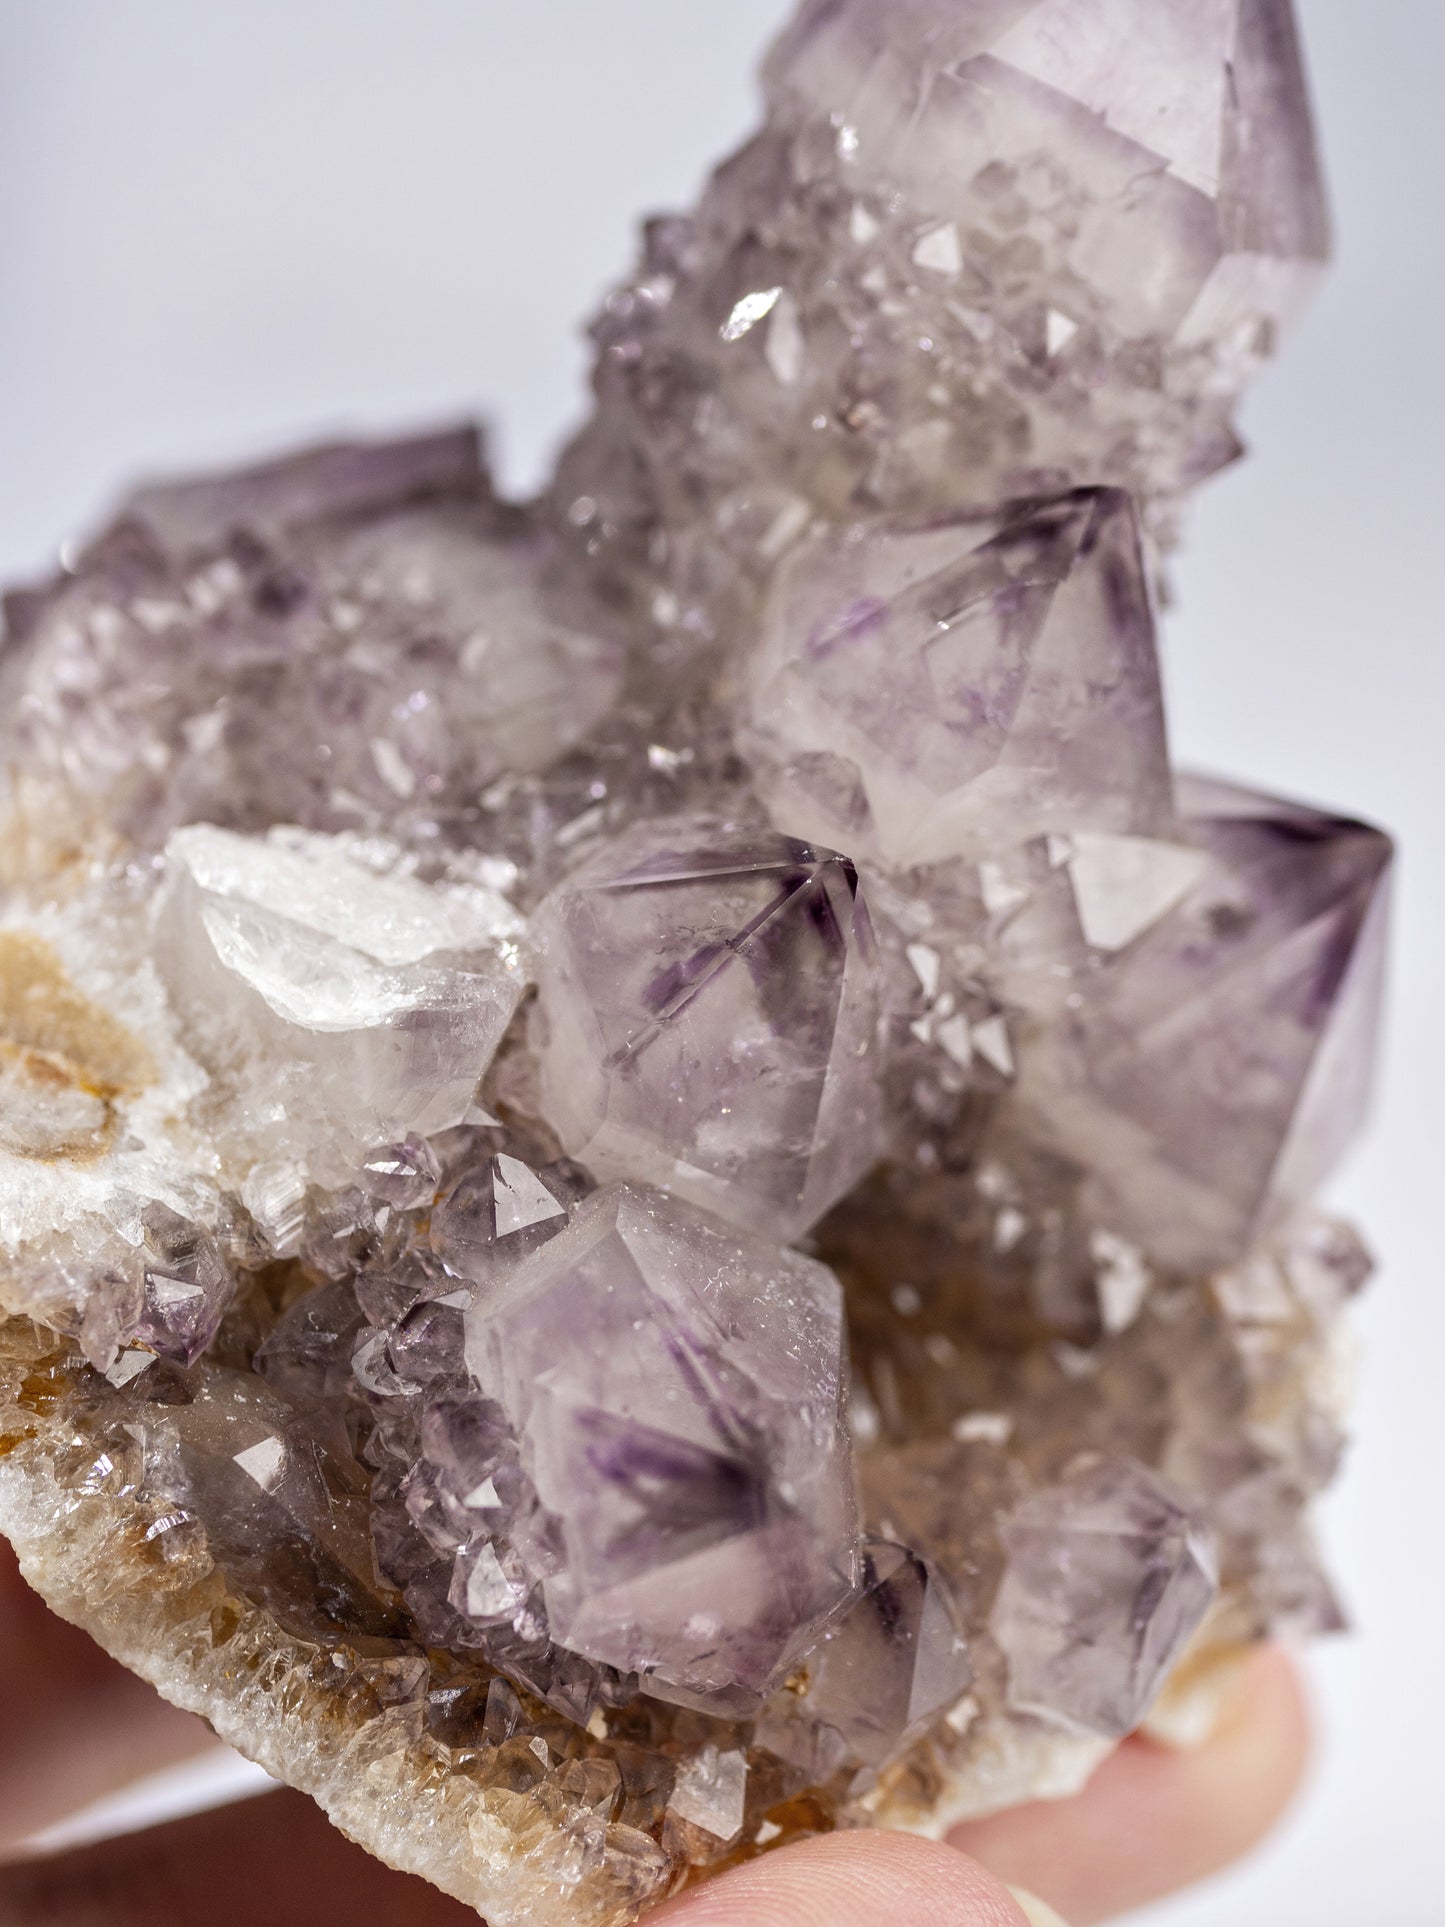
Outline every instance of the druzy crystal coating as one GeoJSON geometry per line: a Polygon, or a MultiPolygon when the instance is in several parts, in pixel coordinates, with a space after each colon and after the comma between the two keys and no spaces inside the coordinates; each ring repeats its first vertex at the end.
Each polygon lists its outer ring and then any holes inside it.
{"type": "Polygon", "coordinates": [[[641,266],[597,320],[596,408],[536,504],[498,502],[471,430],[316,450],[239,474],[142,488],[52,582],[7,599],[0,710],[0,1520],[46,1596],[391,1861],[426,1874],[500,1927],[619,1927],[708,1868],[833,1825],[921,1829],[1075,1786],[1125,1733],[1182,1731],[1242,1645],[1341,1626],[1308,1511],[1341,1457],[1340,1320],[1371,1268],[1359,1239],[1312,1204],[1364,1116],[1381,998],[1391,847],[1367,825],[1174,768],[1159,677],[1157,592],[1190,486],[1234,457],[1233,406],[1320,269],[1327,223],[1288,0],[809,0],[766,64],[767,122],[684,216],[649,223],[641,266]]]}

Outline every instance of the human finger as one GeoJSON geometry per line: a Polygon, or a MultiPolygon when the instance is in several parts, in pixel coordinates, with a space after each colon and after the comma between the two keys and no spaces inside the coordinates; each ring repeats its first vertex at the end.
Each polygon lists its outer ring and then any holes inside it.
{"type": "Polygon", "coordinates": [[[653,1917],[657,1927],[906,1927],[1055,1927],[1047,1916],[1031,1915],[1001,1881],[954,1848],[901,1834],[859,1831],[827,1835],[752,1861],[670,1904],[653,1917]]]}
{"type": "Polygon", "coordinates": [[[1213,1738],[1195,1751],[1175,1751],[1138,1737],[1125,1743],[1076,1799],[1024,1806],[954,1830],[949,1840],[1000,1876],[1040,1894],[1076,1927],[1090,1927],[1206,1878],[1248,1853],[1277,1823],[1303,1781],[1309,1750],[1309,1722],[1296,1668],[1282,1652],[1267,1648],[1250,1658],[1224,1707],[1213,1738]]]}
{"type": "Polygon", "coordinates": [[[0,1537],[0,1649],[6,1660],[6,1691],[0,1698],[0,1859],[9,1854],[33,1834],[146,1775],[216,1745],[206,1723],[165,1703],[153,1688],[111,1660],[88,1635],[54,1615],[24,1581],[10,1545],[0,1537]]]}
{"type": "Polygon", "coordinates": [[[6,1927],[259,1927],[352,1927],[360,1919],[385,1927],[479,1927],[476,1913],[421,1880],[389,1869],[336,1830],[309,1798],[288,1790],[280,1791],[44,1860],[23,1861],[0,1868],[0,1919],[6,1927]]]}

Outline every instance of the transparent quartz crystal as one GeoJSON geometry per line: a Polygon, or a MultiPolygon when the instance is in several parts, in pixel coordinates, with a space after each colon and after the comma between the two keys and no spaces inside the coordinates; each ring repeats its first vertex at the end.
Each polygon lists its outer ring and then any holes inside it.
{"type": "Polygon", "coordinates": [[[651,823],[580,870],[543,905],[534,924],[541,950],[540,1029],[544,1106],[569,1149],[601,1176],[640,1174],[745,1225],[763,1225],[785,1239],[806,1230],[867,1169],[879,1151],[880,1093],[877,1079],[878,963],[872,927],[853,864],[831,851],[767,833],[738,836],[701,822],[651,823]]]}

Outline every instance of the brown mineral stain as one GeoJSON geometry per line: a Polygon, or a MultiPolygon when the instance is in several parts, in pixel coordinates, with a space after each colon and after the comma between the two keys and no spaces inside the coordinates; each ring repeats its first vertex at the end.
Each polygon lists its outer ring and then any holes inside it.
{"type": "Polygon", "coordinates": [[[18,1128],[7,1131],[0,1111],[0,1142],[25,1156],[86,1160],[104,1152],[114,1137],[117,1103],[151,1083],[156,1072],[146,1047],[115,1018],[74,987],[53,947],[27,932],[4,931],[0,933],[0,1091],[8,1087],[23,1115],[18,1128]]]}

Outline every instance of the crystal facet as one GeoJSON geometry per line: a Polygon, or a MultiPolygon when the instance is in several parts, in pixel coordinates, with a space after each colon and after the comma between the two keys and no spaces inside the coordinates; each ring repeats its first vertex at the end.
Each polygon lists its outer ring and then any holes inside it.
{"type": "Polygon", "coordinates": [[[857,1180],[878,1153],[880,1116],[876,1061],[878,968],[871,924],[852,863],[830,852],[774,835],[709,836],[704,825],[659,823],[578,872],[540,910],[543,1105],[570,1151],[603,1177],[634,1172],[746,1225],[759,1223],[786,1239],[804,1231],[857,1180]]]}
{"type": "Polygon", "coordinates": [[[850,1474],[838,1431],[844,1388],[842,1302],[832,1275],[812,1261],[745,1237],[659,1195],[613,1185],[581,1205],[568,1229],[517,1270],[503,1293],[468,1318],[467,1360],[482,1391],[495,1399],[518,1432],[523,1467],[561,1533],[561,1566],[542,1580],[552,1636],[587,1658],[644,1676],[659,1693],[746,1703],[801,1651],[854,1585],[857,1557],[850,1474]]]}
{"type": "Polygon", "coordinates": [[[1180,793],[1193,850],[1160,846],[1152,877],[1117,864],[1113,900],[1093,898],[1098,879],[1081,889],[1076,850],[1071,881],[1083,939],[1094,955],[1079,963],[1072,980],[1089,983],[1023,1055],[1013,1101],[1020,1128],[1051,1151],[1077,1162],[1098,1219],[1171,1263],[1202,1268],[1229,1262],[1258,1234],[1309,1201],[1359,1127],[1366,1102],[1380,1005],[1390,857],[1389,840],[1370,828],[1216,783],[1189,782],[1180,793]],[[1118,923],[1121,905],[1143,890],[1152,909],[1178,899],[1124,942],[1135,914],[1118,923]],[[1181,1087],[1180,1064],[1193,1072],[1181,1087]]]}
{"type": "Polygon", "coordinates": [[[1341,1333],[1371,1260],[1312,1200],[1363,1118],[1380,1003],[1391,848],[1362,824],[1173,770],[1156,652],[1155,592],[1191,486],[1237,454],[1233,407],[1316,276],[1327,228],[1288,0],[807,0],[766,66],[767,122],[685,215],[649,223],[641,266],[597,321],[596,408],[535,505],[498,502],[470,430],[312,451],[239,474],[146,487],[45,586],[6,599],[0,698],[0,1522],[46,1596],[395,1864],[427,1874],[498,1927],[622,1927],[693,1878],[823,1828],[881,1824],[938,1834],[968,1815],[1076,1788],[1125,1733],[1174,1730],[1243,1645],[1343,1626],[1309,1516],[1344,1452],[1341,1333]]]}
{"type": "Polygon", "coordinates": [[[989,852],[1049,831],[1150,831],[1170,820],[1172,797],[1149,598],[1131,503],[1118,492],[1082,492],[1047,503],[910,530],[859,529],[803,547],[779,573],[754,666],[753,728],[763,787],[777,821],[899,868],[989,852]]]}
{"type": "Polygon", "coordinates": [[[1135,1728],[1209,1607],[1218,1587],[1213,1549],[1176,1498],[1136,1466],[1105,1463],[1028,1497],[1002,1521],[1000,1531],[1009,1560],[990,1623],[1009,1663],[1011,1704],[1042,1717],[1059,1719],[1107,1737],[1120,1737],[1135,1728]]]}
{"type": "Polygon", "coordinates": [[[436,1131],[457,1125],[526,988],[516,942],[520,926],[506,903],[477,888],[438,890],[401,875],[378,875],[332,839],[292,835],[248,839],[204,824],[176,830],[166,848],[171,885],[161,909],[159,959],[178,1006],[187,1014],[197,1054],[238,1079],[263,1064],[273,1147],[301,1122],[351,1145],[409,1131],[436,1131]]]}

